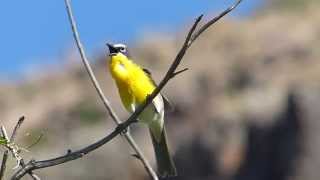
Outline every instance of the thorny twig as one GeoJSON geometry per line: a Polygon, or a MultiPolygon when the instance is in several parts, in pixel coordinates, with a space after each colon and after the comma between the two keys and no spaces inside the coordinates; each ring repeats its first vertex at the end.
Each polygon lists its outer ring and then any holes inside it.
{"type": "MultiPolygon", "coordinates": [[[[195,32],[196,28],[204,15],[199,16],[194,23],[189,32],[185,40],[183,45],[174,60],[166,74],[158,86],[151,95],[149,95],[145,102],[140,105],[136,110],[126,121],[122,123],[118,122],[119,123],[115,130],[100,140],[84,148],[74,152],[68,151],[69,152],[65,155],[51,159],[40,161],[31,161],[26,164],[26,166],[18,170],[11,179],[14,180],[20,179],[22,177],[28,172],[34,170],[53,166],[57,165],[73,160],[77,159],[82,157],[88,153],[98,148],[112,140],[115,137],[123,132],[130,124],[134,123],[139,115],[152,101],[168,82],[170,80],[180,73],[178,70],[176,73],[176,70],[187,50],[192,44],[205,30],[216,22],[235,8],[243,0],[238,0],[235,4],[221,13],[205,24],[196,31],[195,32]]],[[[110,109],[109,113],[114,115],[113,118],[118,119],[114,112],[112,110],[107,100],[103,103],[107,102],[106,106],[110,109]]],[[[75,28],[75,25],[72,25],[73,30],[75,38],[78,39],[78,34],[75,28]]],[[[82,46],[77,39],[79,51],[83,51],[82,46]]],[[[69,0],[65,0],[67,4],[68,11],[70,11],[69,0]]],[[[69,20],[74,23],[72,13],[69,20]]],[[[84,54],[82,54],[82,58],[85,58],[84,62],[85,61],[87,62],[84,54]]],[[[95,86],[99,92],[99,86],[95,86]]],[[[90,67],[88,63],[86,65],[90,67]]],[[[92,75],[94,73],[88,73],[92,75]]]]}

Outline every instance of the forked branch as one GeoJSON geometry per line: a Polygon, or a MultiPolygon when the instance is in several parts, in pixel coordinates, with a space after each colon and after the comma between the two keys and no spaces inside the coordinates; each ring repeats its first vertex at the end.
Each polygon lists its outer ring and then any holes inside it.
{"type": "MultiPolygon", "coordinates": [[[[12,178],[12,180],[16,180],[21,178],[27,173],[34,170],[54,166],[73,160],[80,158],[107,143],[127,129],[132,123],[136,122],[136,120],[140,114],[152,101],[160,92],[171,79],[182,71],[176,71],[184,56],[188,49],[197,38],[209,27],[217,22],[217,21],[237,7],[242,0],[238,0],[235,4],[224,11],[206,23],[202,26],[196,31],[197,27],[203,16],[203,15],[198,17],[189,31],[183,44],[180,50],[177,54],[175,58],[164,77],[158,86],[153,93],[149,95],[145,102],[140,105],[136,110],[125,122],[121,123],[115,114],[110,105],[106,99],[101,91],[100,98],[103,99],[104,103],[110,114],[112,118],[116,121],[118,125],[113,132],[96,142],[82,149],[73,152],[69,151],[66,155],[61,156],[51,159],[39,161],[32,161],[28,162],[25,166],[17,171],[12,178]]],[[[84,52],[81,44],[78,35],[70,7],[69,0],[65,0],[66,2],[70,20],[72,24],[72,29],[80,52],[82,51],[84,52]]],[[[91,79],[95,79],[90,67],[89,63],[85,63],[87,70],[90,75],[91,79]]],[[[91,80],[94,82],[95,88],[99,91],[101,90],[97,81],[91,80]]],[[[131,136],[126,133],[125,132],[127,140],[129,138],[128,142],[132,145],[130,142],[134,142],[131,137],[131,136]]],[[[81,54],[82,60],[87,62],[84,53],[81,54]]]]}
{"type": "MultiPolygon", "coordinates": [[[[21,150],[14,142],[17,135],[18,131],[25,119],[25,117],[23,116],[21,117],[20,117],[16,125],[15,126],[11,135],[9,139],[9,137],[7,133],[5,128],[2,126],[1,125],[1,130],[2,136],[6,141],[6,145],[5,145],[8,150],[5,150],[2,161],[1,165],[0,176],[0,180],[4,177],[4,174],[6,169],[6,165],[8,157],[9,151],[11,152],[12,156],[16,159],[17,163],[17,167],[21,166],[23,168],[25,164],[23,159],[19,154],[19,153],[21,150]]],[[[28,172],[28,173],[33,180],[40,180],[40,178],[35,174],[31,171],[28,172]]]]}
{"type": "MultiPolygon", "coordinates": [[[[71,3],[69,2],[72,0],[65,0],[65,3],[68,15],[69,21],[71,25],[73,35],[81,57],[81,59],[88,74],[94,87],[96,90],[108,113],[113,120],[117,125],[121,124],[121,120],[120,120],[111,106],[110,102],[109,101],[104,94],[94,74],[90,65],[89,61],[86,56],[85,51],[81,42],[79,34],[77,28],[75,19],[73,15],[71,3]]],[[[127,141],[141,161],[148,173],[153,179],[154,180],[158,180],[158,178],[155,172],[141,150],[140,149],[137,144],[132,137],[129,132],[125,132],[127,133],[123,133],[124,136],[127,141]]]]}

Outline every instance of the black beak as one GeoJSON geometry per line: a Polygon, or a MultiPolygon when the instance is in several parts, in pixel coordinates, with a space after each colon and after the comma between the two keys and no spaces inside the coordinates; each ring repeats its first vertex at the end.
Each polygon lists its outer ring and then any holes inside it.
{"type": "Polygon", "coordinates": [[[115,55],[117,53],[117,49],[111,44],[107,43],[106,45],[107,45],[109,49],[110,55],[111,56],[115,55]]]}

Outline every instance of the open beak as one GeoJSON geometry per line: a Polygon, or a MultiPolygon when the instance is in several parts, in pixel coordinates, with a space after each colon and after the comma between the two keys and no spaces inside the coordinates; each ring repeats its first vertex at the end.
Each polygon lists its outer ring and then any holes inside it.
{"type": "Polygon", "coordinates": [[[112,44],[108,43],[105,44],[108,46],[109,50],[109,56],[112,56],[117,54],[117,50],[112,44]]]}

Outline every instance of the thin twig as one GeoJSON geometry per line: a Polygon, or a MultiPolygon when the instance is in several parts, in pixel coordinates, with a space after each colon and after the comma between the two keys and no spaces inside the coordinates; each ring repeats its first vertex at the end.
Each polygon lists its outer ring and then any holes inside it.
{"type": "Polygon", "coordinates": [[[18,130],[25,119],[25,117],[23,116],[21,117],[20,117],[16,125],[17,126],[15,126],[10,138],[10,142],[13,142],[17,134],[18,130]]]}
{"type": "Polygon", "coordinates": [[[191,41],[190,45],[205,31],[213,24],[215,23],[227,14],[236,8],[242,1],[243,0],[237,0],[237,2],[232,6],[228,8],[221,13],[217,16],[212,19],[202,26],[197,32],[193,34],[190,43],[191,41]]]}
{"type": "MultiPolygon", "coordinates": [[[[116,114],[114,110],[113,110],[109,101],[104,94],[93,72],[89,62],[86,56],[85,51],[81,42],[79,34],[77,28],[75,19],[73,15],[72,8],[70,1],[71,0],[65,0],[65,3],[68,15],[69,21],[71,25],[72,32],[77,46],[83,63],[88,74],[96,90],[108,113],[116,124],[118,125],[122,122],[121,121],[116,114]]],[[[128,143],[132,147],[136,154],[140,156],[141,161],[149,174],[153,179],[154,180],[158,180],[158,178],[155,172],[152,168],[150,164],[143,153],[140,149],[137,144],[132,137],[129,132],[123,134],[128,143]]]]}
{"type": "MultiPolygon", "coordinates": [[[[8,157],[8,155],[9,151],[10,150],[12,154],[13,156],[16,160],[18,164],[17,165],[17,166],[21,166],[23,168],[25,164],[23,159],[19,154],[20,148],[16,145],[14,143],[15,138],[19,129],[24,121],[25,117],[24,116],[20,117],[17,123],[14,128],[9,140],[9,137],[4,126],[1,126],[1,131],[2,135],[7,141],[6,147],[9,149],[5,151],[3,156],[3,160],[1,165],[0,180],[4,175],[5,170],[6,168],[6,164],[8,157]]],[[[31,171],[28,172],[28,173],[31,177],[34,180],[40,180],[40,178],[31,171]]]]}
{"type": "MultiPolygon", "coordinates": [[[[0,180],[2,180],[2,179],[4,176],[6,168],[7,158],[8,160],[8,155],[9,151],[7,150],[5,150],[3,156],[1,165],[0,176],[0,180]]],[[[1,126],[1,137],[3,137],[8,143],[9,139],[7,133],[4,127],[5,126],[1,126]]]]}
{"type": "Polygon", "coordinates": [[[175,72],[173,76],[175,76],[188,70],[189,70],[189,68],[185,68],[181,70],[180,70],[176,72],[175,72]]]}
{"type": "MultiPolygon", "coordinates": [[[[18,121],[16,125],[17,126],[15,126],[10,138],[10,142],[14,142],[15,138],[17,135],[18,131],[25,119],[25,116],[21,116],[18,121]]],[[[31,171],[28,172],[28,173],[30,177],[34,180],[40,180],[40,178],[35,174],[31,171]]],[[[24,160],[22,157],[19,164],[22,167],[26,166],[25,165],[24,160]]],[[[39,140],[40,142],[40,139],[39,140]]]]}
{"type": "MultiPolygon", "coordinates": [[[[36,174],[31,171],[28,172],[28,173],[33,180],[41,180],[40,177],[39,178],[36,174]]],[[[21,167],[25,167],[25,163],[23,159],[21,159],[20,164],[21,167]]]]}
{"type": "MultiPolygon", "coordinates": [[[[48,167],[53,166],[77,159],[82,157],[88,153],[98,148],[112,140],[115,137],[123,132],[130,124],[134,123],[139,115],[152,101],[160,92],[168,82],[170,80],[180,71],[175,72],[177,68],[185,54],[187,50],[196,39],[204,32],[203,27],[200,28],[200,30],[195,32],[197,26],[201,20],[203,16],[202,15],[197,18],[189,32],[182,47],[174,60],[166,74],[160,83],[157,87],[153,92],[153,93],[146,98],[145,102],[141,104],[131,116],[125,122],[121,123],[117,126],[115,130],[105,137],[98,141],[84,148],[74,152],[69,151],[66,155],[47,160],[39,161],[31,161],[24,166],[24,167],[20,169],[13,175],[12,180],[17,180],[24,176],[28,172],[34,170],[48,167]],[[198,36],[194,36],[195,33],[198,36]]],[[[227,13],[223,12],[213,19],[217,19],[212,24],[209,20],[210,25],[208,27],[215,23],[219,19],[235,8],[234,7],[229,11],[227,13]]],[[[66,0],[68,10],[70,11],[69,1],[66,0]]],[[[75,22],[74,21],[71,13],[71,22],[75,22]]],[[[240,2],[238,1],[236,5],[240,2]]]]}
{"type": "Polygon", "coordinates": [[[7,150],[5,150],[3,156],[1,165],[0,176],[0,180],[2,180],[3,179],[6,168],[6,164],[8,157],[8,155],[9,151],[7,150]]]}
{"type": "Polygon", "coordinates": [[[10,140],[6,130],[4,126],[1,126],[1,131],[3,138],[4,138],[8,141],[6,142],[10,142],[10,140]]]}
{"type": "Polygon", "coordinates": [[[201,20],[203,16],[202,15],[198,17],[189,31],[189,32],[182,47],[173,62],[169,68],[169,69],[157,87],[153,92],[153,93],[148,96],[144,102],[140,105],[138,107],[135,111],[128,119],[128,120],[121,124],[123,126],[126,128],[128,126],[132,123],[135,122],[138,117],[142,112],[152,101],[160,92],[168,82],[171,79],[175,76],[175,72],[182,59],[183,58],[185,53],[189,46],[188,45],[191,37],[197,26],[201,20]]]}
{"type": "Polygon", "coordinates": [[[39,161],[32,161],[28,162],[25,166],[17,171],[12,178],[12,180],[16,180],[21,178],[22,177],[28,172],[34,170],[48,167],[57,165],[73,160],[80,158],[92,151],[100,147],[108,142],[121,133],[121,132],[126,128],[122,126],[118,126],[122,128],[116,128],[112,133],[100,140],[95,143],[88,146],[80,150],[72,152],[68,151],[69,152],[65,155],[51,159],[47,160],[39,161]]]}
{"type": "Polygon", "coordinates": [[[41,178],[33,172],[32,171],[28,173],[31,177],[33,180],[41,180],[41,178]]]}
{"type": "Polygon", "coordinates": [[[41,133],[35,141],[27,147],[26,148],[27,150],[31,148],[40,142],[40,141],[43,137],[44,136],[44,132],[41,132],[41,133]]]}

